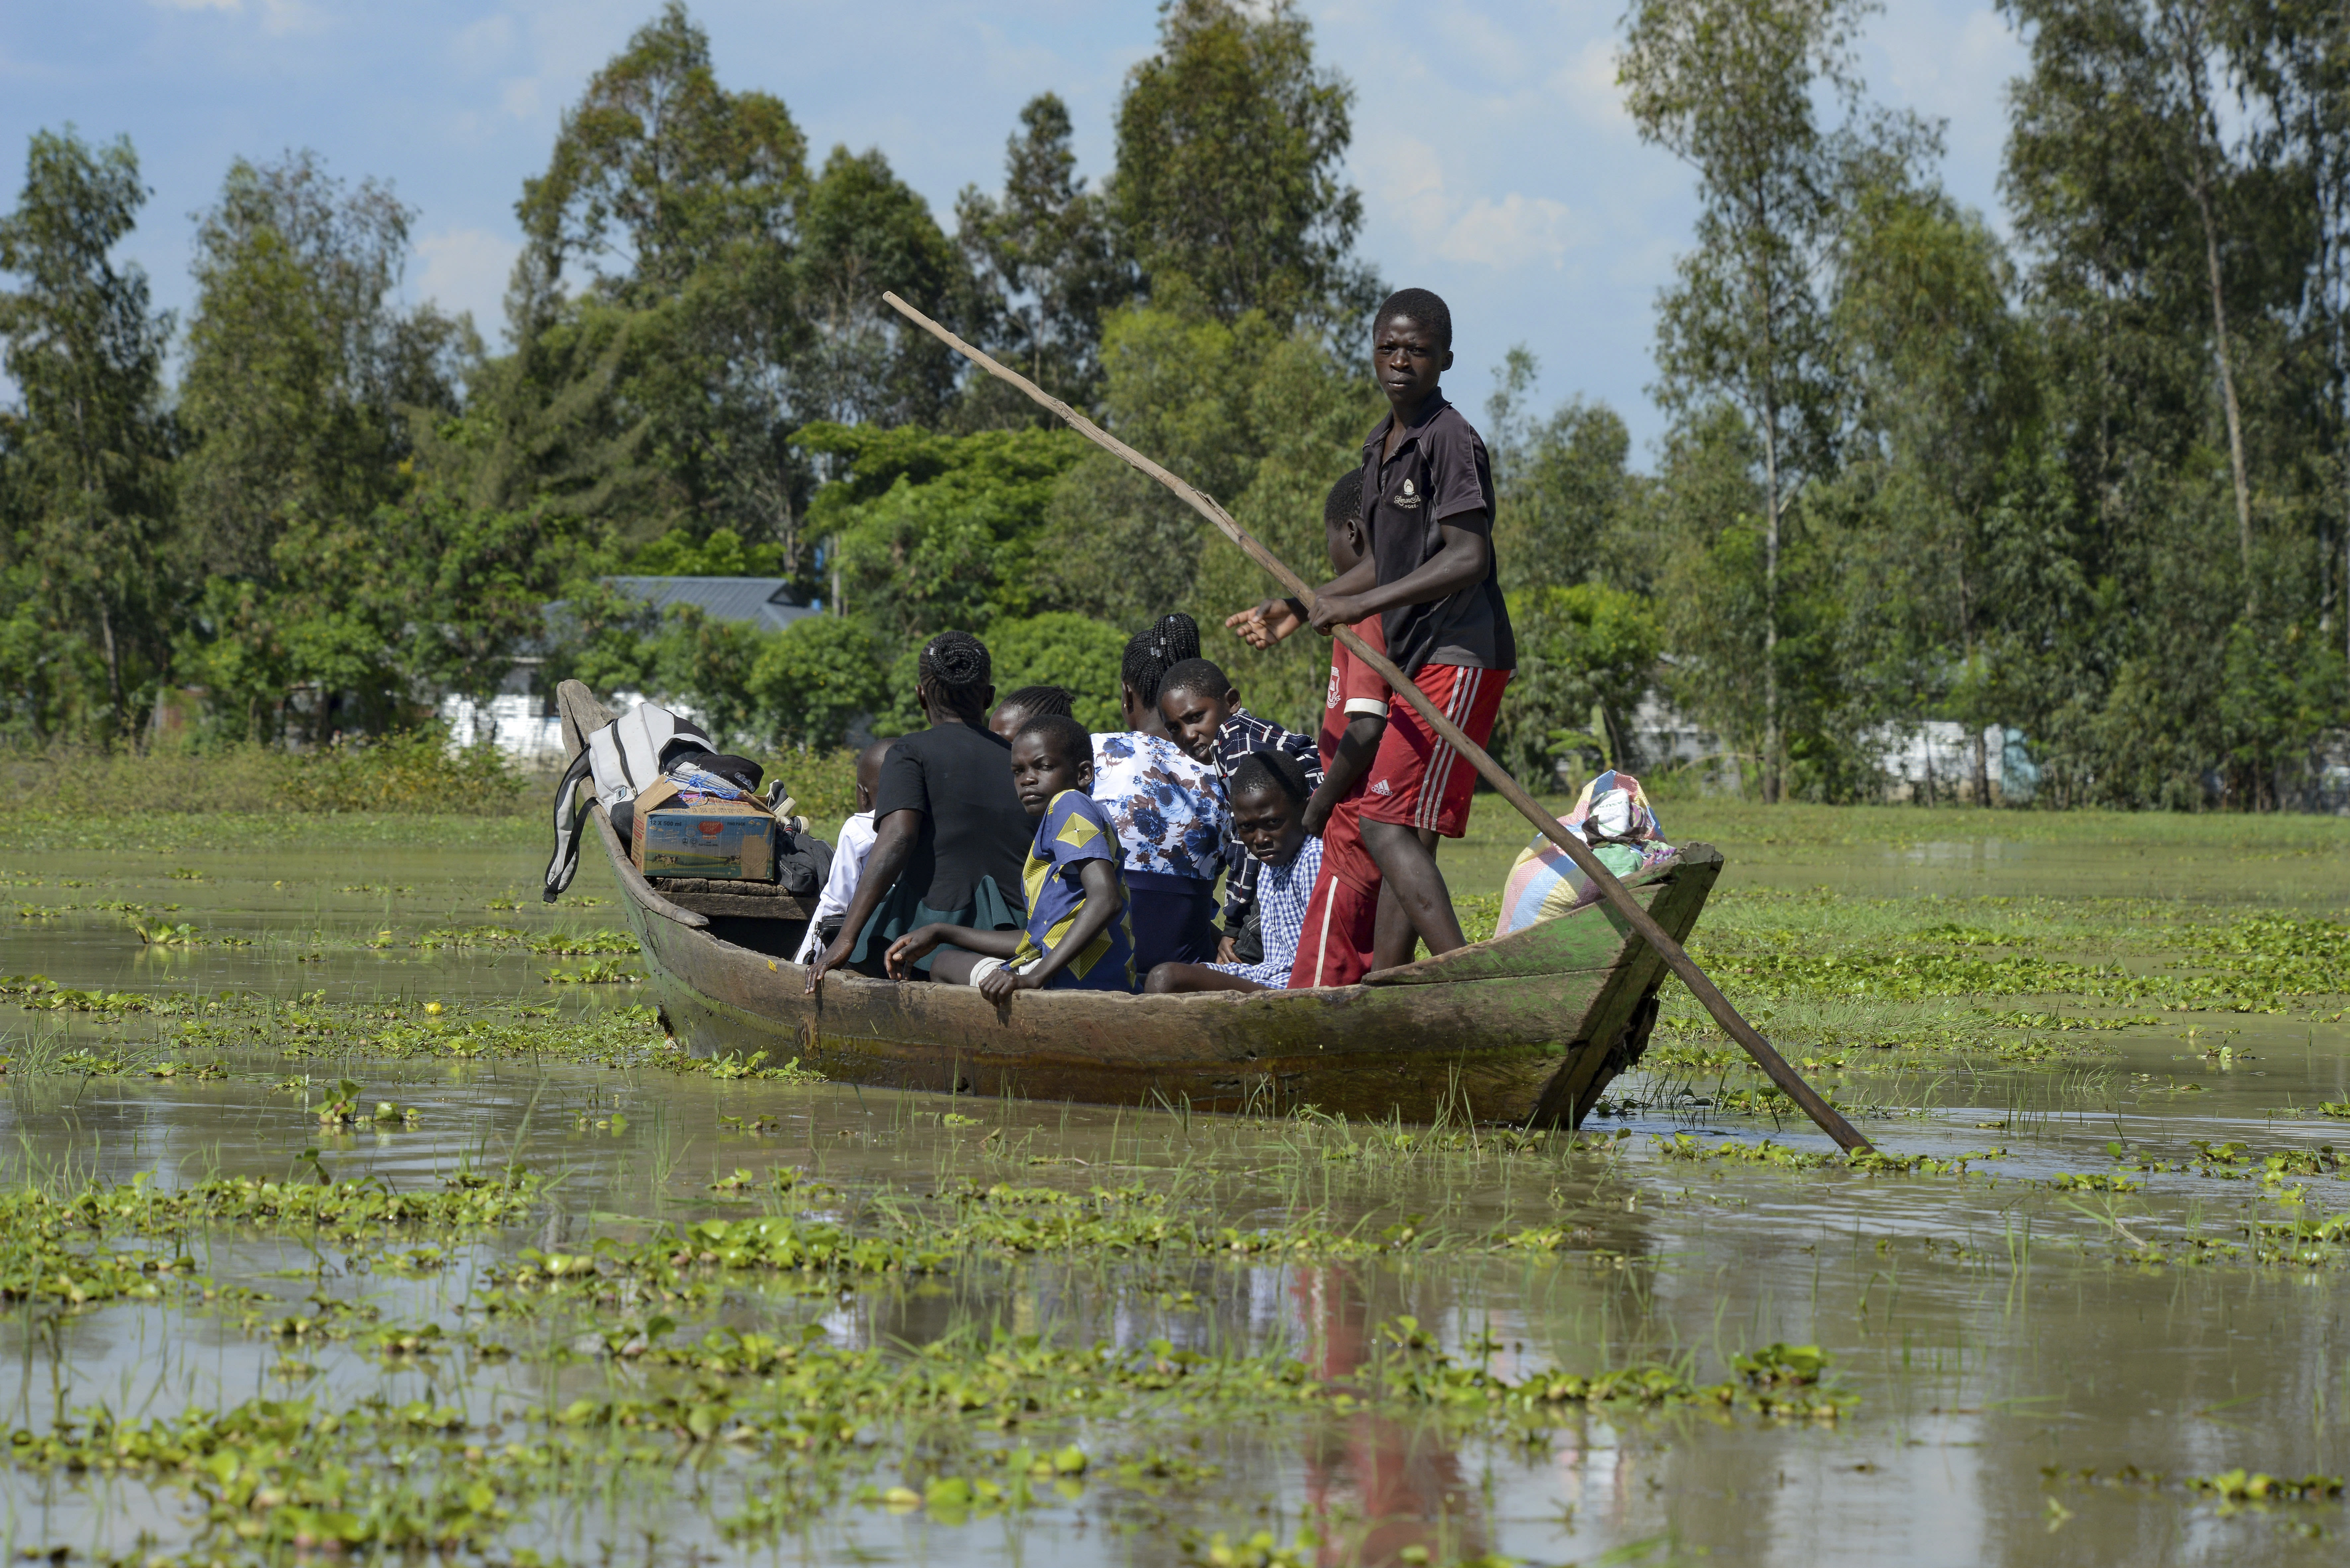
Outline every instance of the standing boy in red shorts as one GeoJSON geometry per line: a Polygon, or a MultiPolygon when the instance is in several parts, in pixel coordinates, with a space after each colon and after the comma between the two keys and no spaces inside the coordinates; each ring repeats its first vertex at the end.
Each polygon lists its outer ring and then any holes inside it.
{"type": "MultiPolygon", "coordinates": [[[[1363,846],[1359,820],[1365,789],[1386,729],[1391,694],[1385,682],[1347,648],[1334,643],[1318,743],[1324,779],[1305,808],[1305,826],[1325,843],[1320,867],[1307,907],[1289,982],[1292,988],[1352,984],[1369,970],[1404,962],[1416,934],[1391,894],[1382,897],[1382,873],[1363,846]]],[[[1344,575],[1367,553],[1360,510],[1362,472],[1358,466],[1341,476],[1325,501],[1326,542],[1333,573],[1344,575]]],[[[1374,613],[1351,628],[1371,648],[1384,651],[1382,620],[1374,613]]]]}
{"type": "MultiPolygon", "coordinates": [[[[1492,550],[1494,491],[1482,439],[1440,392],[1440,376],[1452,363],[1450,308],[1430,290],[1408,289],[1388,297],[1374,318],[1373,369],[1392,410],[1364,443],[1362,516],[1369,548],[1362,561],[1317,588],[1310,624],[1320,633],[1378,615],[1388,655],[1440,711],[1481,747],[1488,739],[1515,660],[1514,640],[1492,550]]],[[[1363,846],[1432,955],[1466,943],[1435,857],[1436,840],[1464,833],[1475,771],[1403,701],[1394,702],[1363,794],[1360,821],[1363,846]]],[[[1268,647],[1306,623],[1291,602],[1274,599],[1227,622],[1255,646],[1268,647]]]]}

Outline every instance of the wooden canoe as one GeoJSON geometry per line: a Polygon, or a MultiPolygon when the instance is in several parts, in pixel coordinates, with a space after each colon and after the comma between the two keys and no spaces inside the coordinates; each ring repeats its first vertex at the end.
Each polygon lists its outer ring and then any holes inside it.
{"type": "MultiPolygon", "coordinates": [[[[1576,1127],[1610,1082],[1639,1058],[1654,1023],[1665,964],[1604,904],[1338,988],[1158,996],[1053,992],[1020,993],[999,1007],[972,988],[876,980],[835,971],[814,998],[804,995],[805,968],[792,961],[814,905],[767,886],[639,876],[600,805],[589,810],[615,874],[665,1028],[692,1053],[795,1061],[836,1081],[902,1089],[1226,1112],[1315,1107],[1327,1114],[1422,1123],[1450,1118],[1537,1127],[1576,1127]]],[[[1627,882],[1668,933],[1687,940],[1723,861],[1712,846],[1691,846],[1627,882]]],[[[565,681],[557,698],[568,753],[611,716],[582,684],[565,681]]]]}

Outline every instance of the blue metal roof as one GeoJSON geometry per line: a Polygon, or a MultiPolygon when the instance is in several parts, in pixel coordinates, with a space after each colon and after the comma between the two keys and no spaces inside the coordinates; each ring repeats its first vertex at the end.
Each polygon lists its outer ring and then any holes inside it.
{"type": "Polygon", "coordinates": [[[719,576],[616,576],[601,579],[608,587],[645,601],[658,610],[675,603],[692,603],[713,619],[731,622],[754,622],[765,630],[777,630],[800,618],[819,613],[815,607],[793,601],[788,579],[719,576]]]}

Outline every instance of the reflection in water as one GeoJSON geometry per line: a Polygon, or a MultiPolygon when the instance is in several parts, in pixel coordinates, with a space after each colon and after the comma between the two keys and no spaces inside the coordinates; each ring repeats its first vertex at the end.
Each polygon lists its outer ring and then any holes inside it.
{"type": "MultiPolygon", "coordinates": [[[[1457,1448],[1431,1428],[1415,1428],[1385,1416],[1359,1411],[1314,1427],[1305,1438],[1304,1486],[1307,1504],[1325,1541],[1320,1561],[1328,1565],[1360,1563],[1368,1568],[1400,1562],[1407,1548],[1421,1547],[1434,1563],[1483,1555],[1485,1535],[1457,1448]],[[1347,1520],[1361,1521],[1357,1532],[1342,1528],[1347,1520]]],[[[1317,1376],[1333,1384],[1348,1386],[1371,1370],[1377,1328],[1397,1314],[1375,1306],[1370,1295],[1392,1282],[1392,1276],[1344,1265],[1302,1266],[1293,1272],[1292,1293],[1310,1345],[1309,1365],[1317,1376]]]]}

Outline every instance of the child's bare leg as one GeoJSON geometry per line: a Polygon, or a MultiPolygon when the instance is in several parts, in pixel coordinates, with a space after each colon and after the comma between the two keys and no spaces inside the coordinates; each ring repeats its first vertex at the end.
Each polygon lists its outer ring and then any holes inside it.
{"type": "Polygon", "coordinates": [[[1412,961],[1419,932],[1389,884],[1383,877],[1375,917],[1374,940],[1370,966],[1373,971],[1395,967],[1412,961]]]}
{"type": "Polygon", "coordinates": [[[1434,833],[1395,824],[1365,820],[1360,824],[1365,848],[1382,870],[1383,888],[1392,889],[1420,939],[1425,941],[1432,956],[1467,945],[1444,879],[1435,862],[1434,833]]]}
{"type": "Polygon", "coordinates": [[[1145,981],[1145,992],[1154,994],[1184,992],[1222,991],[1253,992],[1270,989],[1259,982],[1204,965],[1170,961],[1155,966],[1145,981]]]}
{"type": "Polygon", "coordinates": [[[942,943],[934,952],[929,977],[934,981],[955,985],[969,984],[972,969],[983,955],[942,943]]]}

